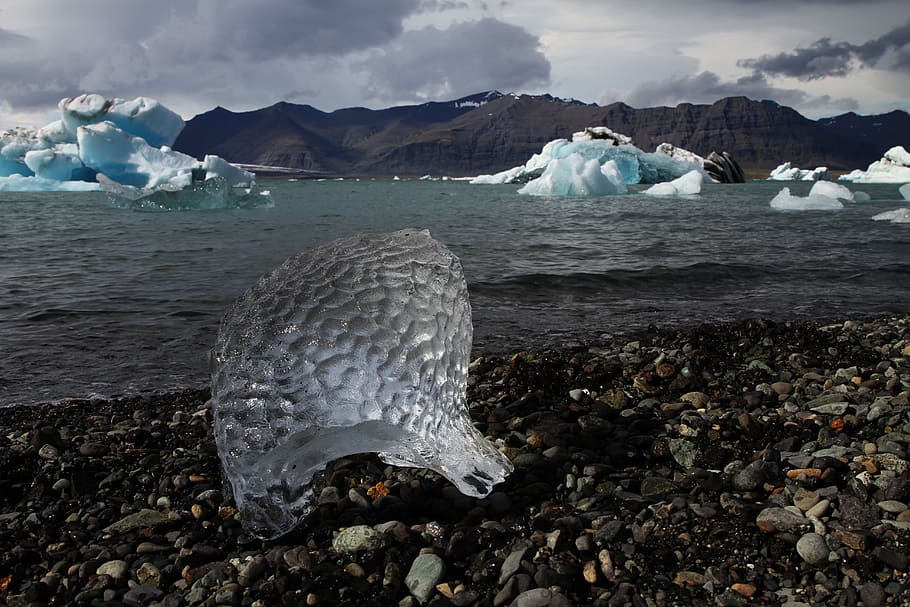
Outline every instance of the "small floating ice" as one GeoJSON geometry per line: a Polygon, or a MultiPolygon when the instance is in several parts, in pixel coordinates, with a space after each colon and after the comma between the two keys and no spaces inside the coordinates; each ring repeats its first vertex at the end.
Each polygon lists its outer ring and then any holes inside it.
{"type": "Polygon", "coordinates": [[[843,204],[840,200],[825,195],[817,194],[804,197],[792,195],[788,187],[784,187],[770,202],[770,206],[777,210],[797,211],[816,210],[836,210],[845,208],[843,204]]]}
{"type": "Polygon", "coordinates": [[[642,193],[652,196],[661,196],[666,197],[695,195],[700,193],[703,180],[703,176],[701,172],[694,170],[678,178],[668,182],[656,184],[647,189],[642,193]]]}
{"type": "Polygon", "coordinates": [[[892,223],[910,223],[910,208],[906,207],[896,209],[889,211],[883,212],[872,217],[872,220],[877,221],[889,221],[892,223]]]}

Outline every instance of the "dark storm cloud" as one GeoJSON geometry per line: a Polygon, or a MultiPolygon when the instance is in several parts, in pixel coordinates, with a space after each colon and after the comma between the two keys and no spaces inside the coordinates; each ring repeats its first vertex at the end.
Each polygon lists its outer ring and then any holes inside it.
{"type": "Polygon", "coordinates": [[[798,48],[793,51],[740,60],[736,63],[741,67],[749,68],[771,76],[786,76],[806,80],[813,80],[829,77],[844,77],[858,66],[865,67],[877,67],[898,71],[910,71],[910,21],[880,37],[858,45],[846,42],[834,42],[829,38],[821,38],[806,48],[798,48]]]}
{"type": "MultiPolygon", "coordinates": [[[[255,86],[263,84],[258,74],[273,74],[300,69],[301,62],[312,60],[326,63],[349,54],[384,45],[402,34],[405,20],[417,11],[421,0],[331,0],[196,0],[161,0],[157,3],[124,4],[121,0],[95,0],[79,3],[34,0],[36,9],[55,15],[43,30],[44,38],[31,40],[19,34],[12,26],[0,30],[0,48],[21,41],[34,46],[28,54],[0,53],[0,98],[20,109],[53,106],[63,96],[70,96],[88,90],[115,96],[145,95],[160,96],[174,93],[187,96],[248,99],[256,95],[255,86]]],[[[289,76],[281,87],[300,86],[289,76]]],[[[269,91],[263,102],[274,101],[275,91],[269,91]]]]}
{"type": "Polygon", "coordinates": [[[800,90],[779,88],[771,85],[761,73],[754,73],[731,82],[724,82],[714,72],[704,71],[697,74],[672,78],[662,81],[645,82],[635,87],[626,97],[627,103],[636,107],[647,107],[661,105],[675,105],[681,102],[700,103],[711,103],[724,97],[733,96],[745,96],[755,100],[770,99],[784,105],[817,108],[824,108],[841,111],[857,110],[858,104],[855,99],[834,99],[829,96],[814,97],[800,90]]]}
{"type": "Polygon", "coordinates": [[[400,35],[403,30],[403,20],[419,8],[419,0],[333,0],[329,2],[322,0],[262,0],[255,2],[248,0],[201,0],[195,13],[187,19],[181,18],[172,21],[169,28],[158,37],[158,41],[171,41],[189,49],[204,45],[199,51],[210,57],[248,57],[259,61],[277,57],[296,57],[317,54],[342,54],[384,44],[400,35]]]}
{"type": "Polygon", "coordinates": [[[361,65],[370,74],[367,92],[373,98],[391,100],[418,100],[451,98],[491,89],[512,90],[531,89],[548,86],[550,78],[550,63],[541,51],[539,39],[522,28],[491,18],[457,23],[444,30],[433,27],[407,32],[383,50],[376,52],[361,65]]]}

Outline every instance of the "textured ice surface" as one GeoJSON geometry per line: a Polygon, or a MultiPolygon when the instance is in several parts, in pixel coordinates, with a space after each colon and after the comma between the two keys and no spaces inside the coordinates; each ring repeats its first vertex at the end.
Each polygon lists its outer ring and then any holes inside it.
{"type": "Polygon", "coordinates": [[[291,258],[263,277],[226,311],[212,357],[212,393],[217,448],[246,528],[259,537],[274,538],[292,529],[313,507],[312,479],[331,460],[355,453],[376,452],[386,463],[434,469],[468,495],[484,496],[511,471],[511,464],[472,425],[466,409],[466,386],[472,337],[471,312],[460,260],[425,231],[404,230],[393,233],[359,236],[338,240],[291,258]]]}

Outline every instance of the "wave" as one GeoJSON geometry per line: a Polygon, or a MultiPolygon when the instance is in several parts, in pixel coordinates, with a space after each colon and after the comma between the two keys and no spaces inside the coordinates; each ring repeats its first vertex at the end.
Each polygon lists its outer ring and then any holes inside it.
{"type": "Polygon", "coordinates": [[[593,289],[599,290],[613,288],[622,290],[659,287],[678,288],[709,284],[751,282],[784,277],[784,272],[779,269],[753,265],[710,262],[699,262],[690,265],[677,267],[661,265],[643,269],[617,269],[603,272],[529,273],[506,276],[497,281],[481,280],[468,285],[472,292],[501,292],[505,290],[562,291],[583,291],[593,289]]]}

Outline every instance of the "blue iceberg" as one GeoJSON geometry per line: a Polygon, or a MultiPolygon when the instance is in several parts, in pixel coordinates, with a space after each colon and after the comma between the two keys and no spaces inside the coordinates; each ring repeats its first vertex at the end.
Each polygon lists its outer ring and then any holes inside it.
{"type": "Polygon", "coordinates": [[[181,117],[155,100],[143,97],[132,100],[108,99],[96,93],[60,100],[61,119],[35,130],[19,128],[0,133],[0,191],[54,191],[105,190],[113,205],[118,207],[162,210],[228,208],[240,206],[271,206],[271,198],[255,192],[255,175],[216,156],[207,156],[201,161],[170,148],[185,125],[181,117]]]}
{"type": "MultiPolygon", "coordinates": [[[[587,162],[594,161],[602,168],[611,162],[624,184],[655,184],[676,179],[694,170],[705,176],[702,158],[691,152],[663,144],[654,152],[646,152],[635,146],[629,137],[613,131],[606,127],[590,127],[574,134],[572,140],[558,139],[548,142],[538,154],[534,154],[524,165],[491,175],[481,175],[470,181],[475,184],[528,183],[520,192],[529,194],[555,196],[564,195],[573,195],[578,188],[564,188],[565,184],[570,181],[581,183],[597,179],[587,162]],[[567,174],[568,169],[575,171],[572,177],[567,174]]],[[[590,194],[609,194],[624,193],[626,189],[602,188],[599,192],[597,186],[590,194]]],[[[605,174],[613,169],[604,169],[605,174]]]]}

